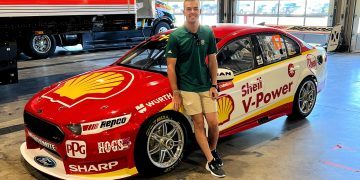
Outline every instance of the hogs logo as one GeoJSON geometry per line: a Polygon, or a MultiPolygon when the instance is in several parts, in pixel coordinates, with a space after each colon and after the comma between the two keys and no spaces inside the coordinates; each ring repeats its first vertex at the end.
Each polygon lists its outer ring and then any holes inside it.
{"type": "Polygon", "coordinates": [[[53,102],[57,102],[67,107],[71,107],[87,99],[106,99],[118,94],[122,92],[128,88],[131,84],[134,78],[133,74],[127,71],[119,70],[121,71],[105,72],[99,71],[85,74],[78,76],[59,84],[59,85],[43,95],[42,97],[49,99],[53,102]]]}

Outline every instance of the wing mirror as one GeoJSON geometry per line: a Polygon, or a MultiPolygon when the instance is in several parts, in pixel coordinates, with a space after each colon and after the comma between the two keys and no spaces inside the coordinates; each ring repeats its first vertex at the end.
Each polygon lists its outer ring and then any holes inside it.
{"type": "Polygon", "coordinates": [[[218,67],[217,77],[217,81],[219,82],[223,82],[230,81],[234,79],[234,75],[233,71],[227,69],[219,68],[218,67]]]}

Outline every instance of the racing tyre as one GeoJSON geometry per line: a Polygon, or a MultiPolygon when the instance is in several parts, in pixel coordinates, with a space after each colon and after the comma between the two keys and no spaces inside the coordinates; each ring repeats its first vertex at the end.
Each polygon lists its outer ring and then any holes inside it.
{"type": "Polygon", "coordinates": [[[307,76],[301,83],[295,95],[295,98],[293,104],[293,109],[292,114],[288,117],[295,119],[302,119],[308,116],[312,111],[314,107],[316,101],[317,93],[317,89],[315,81],[311,78],[307,76]]]}
{"type": "Polygon", "coordinates": [[[147,176],[154,176],[162,174],[170,171],[174,169],[180,162],[184,156],[185,151],[188,151],[188,145],[190,141],[188,127],[189,126],[187,122],[181,118],[176,117],[174,114],[166,113],[161,113],[156,115],[145,122],[140,129],[136,142],[135,149],[135,154],[134,154],[136,166],[140,174],[147,176]]]}
{"type": "Polygon", "coordinates": [[[168,23],[161,21],[163,22],[159,22],[156,27],[155,30],[155,34],[156,34],[160,33],[165,32],[170,29],[171,29],[168,23]]]}
{"type": "Polygon", "coordinates": [[[34,35],[30,35],[25,39],[25,43],[23,46],[23,50],[26,55],[36,59],[40,59],[49,57],[53,55],[55,51],[56,47],[56,43],[55,38],[51,35],[40,35],[38,36],[34,35]]]}

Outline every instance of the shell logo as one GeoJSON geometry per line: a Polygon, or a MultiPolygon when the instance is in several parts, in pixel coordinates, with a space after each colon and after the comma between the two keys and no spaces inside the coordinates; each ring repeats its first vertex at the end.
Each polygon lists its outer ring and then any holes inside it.
{"type": "Polygon", "coordinates": [[[231,114],[234,110],[234,103],[233,98],[229,95],[222,95],[218,98],[217,102],[218,110],[218,117],[219,125],[221,125],[229,121],[230,120],[230,116],[231,114]]]}
{"type": "Polygon", "coordinates": [[[132,82],[134,78],[133,74],[127,71],[119,71],[103,72],[99,71],[85,74],[71,79],[65,82],[60,84],[47,93],[42,96],[43,97],[49,99],[53,102],[57,102],[67,107],[71,107],[87,99],[106,99],[120,93],[129,87],[132,82]]]}
{"type": "Polygon", "coordinates": [[[69,98],[71,99],[75,99],[80,97],[86,94],[95,93],[106,93],[113,89],[115,87],[119,85],[124,80],[124,76],[122,74],[113,72],[95,72],[97,73],[83,75],[77,78],[72,79],[66,82],[62,87],[55,91],[55,93],[59,94],[60,96],[64,96],[69,98]]]}

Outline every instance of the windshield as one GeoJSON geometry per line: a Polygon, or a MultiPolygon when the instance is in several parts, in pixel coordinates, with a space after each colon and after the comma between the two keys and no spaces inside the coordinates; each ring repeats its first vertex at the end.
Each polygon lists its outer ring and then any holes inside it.
{"type": "Polygon", "coordinates": [[[162,35],[157,39],[148,41],[138,47],[133,51],[126,56],[122,61],[117,64],[119,65],[123,65],[132,67],[140,69],[147,70],[163,72],[167,72],[167,66],[165,54],[165,50],[167,42],[169,35],[162,35]]]}

